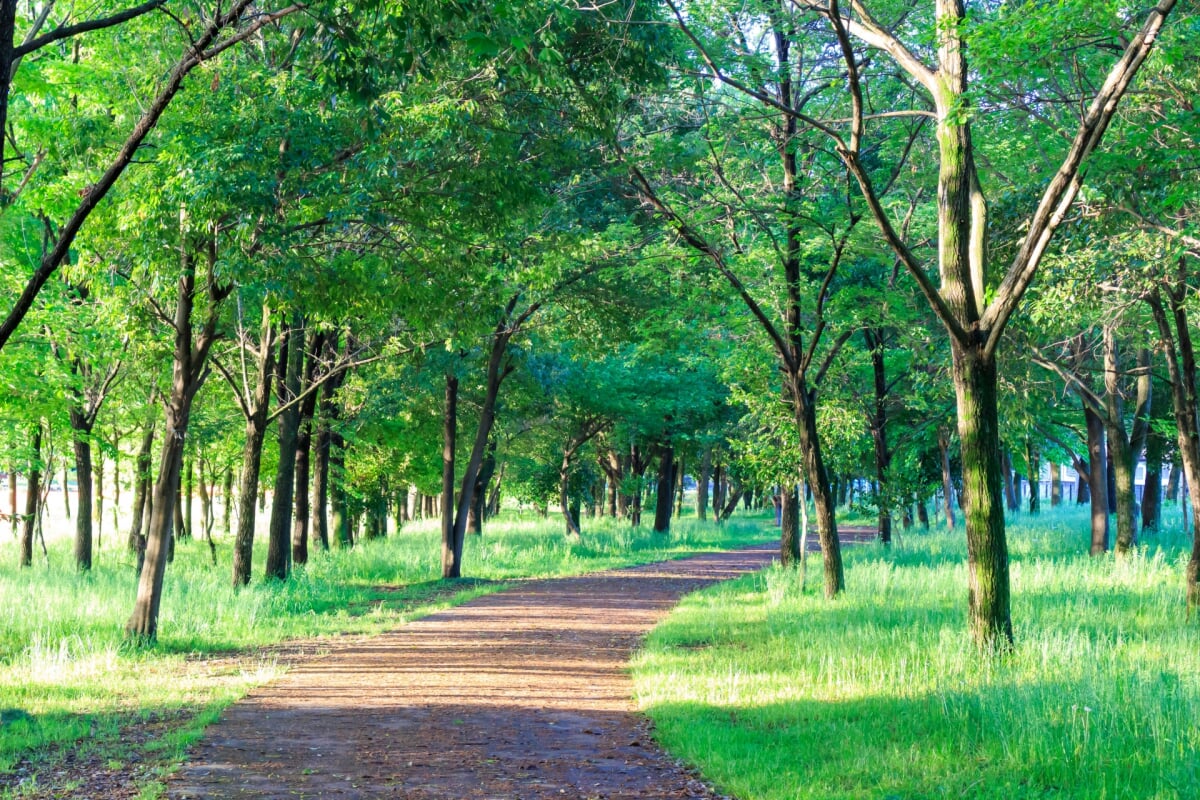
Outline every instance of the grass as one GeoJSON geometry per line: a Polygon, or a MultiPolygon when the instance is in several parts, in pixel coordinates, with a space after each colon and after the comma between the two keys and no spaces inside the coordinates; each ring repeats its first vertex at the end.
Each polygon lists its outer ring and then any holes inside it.
{"type": "MultiPolygon", "coordinates": [[[[69,540],[51,541],[49,561],[18,571],[15,541],[0,549],[0,798],[29,792],[70,749],[73,759],[116,768],[143,760],[143,783],[151,793],[159,771],[176,760],[226,705],[280,672],[290,657],[333,645],[339,635],[376,633],[433,610],[499,589],[513,579],[569,575],[745,545],[774,535],[762,520],[736,518],[722,527],[686,519],[676,521],[669,538],[606,520],[585,520],[584,535],[576,541],[562,536],[560,519],[513,518],[491,522],[482,537],[468,537],[464,558],[466,581],[440,581],[440,536],[436,522],[411,523],[399,534],[339,552],[317,553],[285,583],[259,583],[235,592],[230,585],[230,542],[218,540],[219,564],[213,568],[204,543],[181,543],[166,578],[157,646],[146,651],[125,647],[122,631],[137,591],[132,557],[119,548],[99,551],[93,571],[80,575],[73,568],[69,540]],[[299,650],[287,642],[307,641],[299,650]]],[[[265,542],[258,542],[256,568],[264,564],[265,542]]]]}
{"type": "Polygon", "coordinates": [[[904,549],[888,552],[877,545],[846,549],[848,594],[832,603],[823,599],[814,581],[801,588],[797,572],[777,568],[693,595],[651,635],[633,670],[639,699],[667,748],[700,768],[708,779],[742,800],[884,800],[950,798],[1133,800],[1196,798],[1200,782],[1200,625],[1184,621],[1184,536],[1166,533],[1128,559],[1086,557],[1086,521],[1081,515],[1043,515],[1041,520],[1010,525],[1016,650],[995,661],[978,657],[965,631],[965,547],[961,533],[904,537],[904,549]]]}

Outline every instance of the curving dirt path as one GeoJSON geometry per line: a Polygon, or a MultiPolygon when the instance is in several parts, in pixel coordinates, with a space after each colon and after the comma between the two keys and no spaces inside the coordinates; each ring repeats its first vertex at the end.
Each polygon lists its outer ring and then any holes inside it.
{"type": "Polygon", "coordinates": [[[414,800],[485,798],[499,800],[715,797],[707,787],[653,746],[633,705],[625,663],[643,635],[687,592],[764,567],[775,556],[777,544],[728,553],[713,554],[576,578],[532,582],[438,613],[358,645],[294,666],[288,674],[229,708],[167,785],[170,798],[403,798],[414,800]]]}

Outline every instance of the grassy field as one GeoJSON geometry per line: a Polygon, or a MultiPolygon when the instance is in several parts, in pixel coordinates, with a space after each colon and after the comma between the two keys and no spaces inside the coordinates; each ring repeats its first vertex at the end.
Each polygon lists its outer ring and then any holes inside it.
{"type": "MultiPolygon", "coordinates": [[[[429,611],[501,588],[512,579],[567,575],[748,544],[775,535],[763,519],[735,519],[721,528],[687,519],[675,523],[669,538],[607,521],[584,520],[584,536],[572,542],[562,535],[560,518],[499,520],[490,524],[483,537],[467,537],[463,582],[440,582],[440,537],[436,522],[412,523],[399,534],[339,552],[318,553],[285,584],[259,583],[235,592],[230,585],[230,543],[218,539],[220,563],[214,568],[202,542],[182,543],[167,575],[157,648],[135,651],[123,644],[123,626],[131,610],[136,587],[132,556],[119,549],[102,550],[90,575],[74,571],[68,540],[51,540],[48,566],[39,553],[33,569],[18,571],[15,541],[0,546],[0,797],[30,792],[68,757],[117,770],[134,763],[151,787],[156,772],[168,768],[224,706],[279,672],[291,657],[335,645],[337,635],[379,632],[429,611]]],[[[266,543],[254,562],[261,570],[266,543]]]]}
{"type": "Polygon", "coordinates": [[[1016,652],[997,661],[978,657],[965,630],[966,584],[962,533],[905,536],[904,548],[889,552],[875,546],[847,550],[847,595],[833,602],[823,600],[813,579],[802,589],[795,571],[776,569],[696,594],[652,634],[634,666],[638,696],[664,744],[740,800],[910,800],[942,798],[1186,800],[1200,795],[1200,623],[1184,619],[1183,568],[1186,558],[1183,537],[1168,532],[1150,539],[1140,554],[1126,559],[1086,557],[1086,521],[1081,515],[1042,515],[1041,520],[1010,525],[1016,652]]]}

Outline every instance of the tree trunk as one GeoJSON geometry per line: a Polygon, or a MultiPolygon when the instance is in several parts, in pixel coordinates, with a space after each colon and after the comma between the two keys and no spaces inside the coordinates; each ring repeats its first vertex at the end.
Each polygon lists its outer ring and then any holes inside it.
{"type": "Polygon", "coordinates": [[[223,519],[222,530],[227,537],[232,531],[232,526],[231,521],[233,502],[233,472],[231,466],[226,466],[223,472],[223,483],[222,487],[223,499],[222,507],[223,519]]]}
{"type": "Polygon", "coordinates": [[[825,595],[831,599],[845,589],[845,579],[835,515],[835,503],[825,466],[817,431],[815,401],[802,376],[792,376],[794,385],[788,388],[786,399],[792,404],[798,434],[799,448],[807,484],[813,495],[818,537],[822,552],[825,595]]]}
{"type": "Polygon", "coordinates": [[[446,374],[445,381],[442,460],[443,464],[442,485],[442,579],[457,578],[461,577],[461,562],[462,544],[457,536],[454,519],[455,459],[456,446],[458,379],[454,375],[446,374]]]}
{"type": "Polygon", "coordinates": [[[269,579],[287,580],[291,567],[291,539],[298,438],[301,415],[300,403],[294,402],[300,393],[305,352],[305,337],[300,316],[294,312],[289,331],[282,338],[276,380],[277,400],[284,409],[278,418],[277,441],[279,454],[268,533],[268,549],[265,576],[269,579]]]}
{"type": "Polygon", "coordinates": [[[664,534],[669,533],[674,497],[674,489],[675,465],[673,448],[668,446],[661,449],[656,487],[656,503],[653,529],[655,533],[664,534]]]}
{"type": "Polygon", "coordinates": [[[339,432],[333,431],[330,435],[329,480],[330,532],[334,545],[338,548],[348,548],[354,545],[354,527],[349,506],[349,497],[346,482],[346,454],[348,449],[346,440],[339,432]]]}
{"type": "Polygon", "coordinates": [[[868,424],[872,439],[874,454],[874,463],[877,485],[876,498],[878,514],[878,528],[880,541],[886,545],[890,544],[892,523],[890,495],[887,490],[891,454],[887,438],[887,398],[888,392],[884,351],[885,333],[881,328],[866,327],[863,332],[871,357],[873,377],[873,403],[868,424]]]}
{"type": "Polygon", "coordinates": [[[34,539],[41,491],[42,460],[42,427],[40,421],[33,426],[30,445],[32,453],[27,474],[27,485],[25,509],[23,514],[20,541],[20,558],[19,563],[21,567],[31,567],[32,563],[34,539]]]}
{"type": "Polygon", "coordinates": [[[706,521],[709,495],[709,483],[712,473],[712,458],[710,449],[703,452],[697,484],[696,507],[698,520],[706,521]]]}
{"type": "Polygon", "coordinates": [[[1050,476],[1050,499],[1051,507],[1055,508],[1061,505],[1062,501],[1062,493],[1061,472],[1059,464],[1055,460],[1051,460],[1048,465],[1050,476]]]}
{"type": "Polygon", "coordinates": [[[1031,515],[1039,514],[1040,508],[1040,456],[1036,447],[1027,438],[1026,443],[1026,454],[1029,474],[1028,478],[1030,492],[1028,510],[1031,515]]]}
{"type": "Polygon", "coordinates": [[[191,318],[195,296],[195,269],[189,248],[184,244],[182,255],[183,264],[174,327],[173,377],[165,412],[165,428],[162,453],[151,505],[152,511],[147,533],[144,565],[140,572],[137,597],[133,612],[126,626],[126,636],[140,642],[155,641],[168,550],[173,541],[171,529],[175,495],[178,490],[184,445],[189,423],[193,399],[207,377],[207,357],[216,334],[221,302],[231,289],[217,286],[214,271],[217,258],[215,240],[209,240],[208,247],[207,311],[205,323],[194,342],[191,318]]]}
{"type": "MultiPolygon", "coordinates": [[[[75,520],[74,556],[77,570],[86,571],[92,569],[93,553],[93,496],[92,455],[90,439],[91,428],[82,409],[72,408],[69,413],[77,479],[77,503],[75,520]]],[[[63,485],[64,496],[68,491],[65,478],[63,485]]]]}
{"type": "Polygon", "coordinates": [[[1090,554],[1094,556],[1104,554],[1109,548],[1109,538],[1107,458],[1104,424],[1102,419],[1085,404],[1084,411],[1087,433],[1089,460],[1086,475],[1091,512],[1091,539],[1090,554]]]}
{"type": "Polygon", "coordinates": [[[560,507],[564,520],[566,535],[576,537],[581,535],[576,513],[573,508],[570,493],[570,475],[571,459],[570,448],[565,452],[560,466],[559,481],[559,499],[560,507]]]}
{"type": "Polygon", "coordinates": [[[916,498],[917,519],[923,530],[928,531],[930,527],[930,521],[926,501],[919,494],[916,498]]]}
{"type": "Polygon", "coordinates": [[[1158,531],[1160,522],[1162,499],[1162,473],[1164,457],[1167,442],[1165,436],[1152,425],[1147,435],[1145,451],[1146,469],[1142,499],[1142,530],[1146,532],[1158,531]]]}
{"type": "Polygon", "coordinates": [[[1197,404],[1198,400],[1195,355],[1185,304],[1190,293],[1186,285],[1187,274],[1184,257],[1180,256],[1177,284],[1166,291],[1170,306],[1165,310],[1157,292],[1148,298],[1165,351],[1172,392],[1172,404],[1176,423],[1179,454],[1186,484],[1192,505],[1193,539],[1191,554],[1185,574],[1188,616],[1200,605],[1200,522],[1200,467],[1200,422],[1197,418],[1197,404]]]}
{"type": "Polygon", "coordinates": [[[1001,504],[1000,446],[998,432],[997,371],[994,359],[987,358],[975,348],[967,349],[955,342],[953,373],[956,391],[958,426],[963,468],[963,493],[968,553],[969,619],[971,631],[978,645],[985,649],[1012,643],[1009,570],[1004,514],[1001,504]]]}
{"type": "Polygon", "coordinates": [[[676,497],[674,515],[677,519],[681,517],[684,497],[684,491],[685,473],[684,461],[681,457],[675,466],[674,473],[675,473],[674,482],[676,497]]]}
{"type": "Polygon", "coordinates": [[[495,473],[496,465],[496,444],[494,439],[488,441],[488,445],[475,483],[474,497],[468,513],[467,528],[467,533],[475,535],[482,535],[482,525],[485,515],[485,507],[487,499],[487,488],[495,473]]]}
{"type": "Polygon", "coordinates": [[[1014,513],[1019,511],[1019,500],[1014,487],[1013,474],[1013,467],[1011,457],[1007,449],[1003,449],[1001,453],[1001,467],[1003,471],[1003,482],[1006,505],[1009,512],[1014,513]]]}
{"type": "Polygon", "coordinates": [[[797,495],[797,487],[793,485],[786,485],[781,487],[780,502],[780,519],[781,535],[780,556],[781,564],[785,567],[797,567],[801,564],[802,553],[801,534],[799,528],[799,511],[800,501],[797,495]]]}
{"type": "Polygon", "coordinates": [[[242,466],[238,487],[238,517],[233,552],[233,583],[235,587],[249,584],[251,576],[256,517],[258,488],[266,424],[267,405],[264,401],[253,418],[245,424],[242,466]]]}
{"type": "Polygon", "coordinates": [[[183,535],[190,539],[194,538],[193,519],[193,496],[194,470],[195,466],[193,457],[189,457],[185,460],[183,502],[184,506],[183,524],[185,528],[183,535]]]}
{"type": "Polygon", "coordinates": [[[954,509],[954,488],[952,479],[949,450],[950,446],[950,433],[944,428],[940,428],[938,434],[938,440],[940,459],[945,519],[947,528],[952,531],[956,524],[954,509]]]}

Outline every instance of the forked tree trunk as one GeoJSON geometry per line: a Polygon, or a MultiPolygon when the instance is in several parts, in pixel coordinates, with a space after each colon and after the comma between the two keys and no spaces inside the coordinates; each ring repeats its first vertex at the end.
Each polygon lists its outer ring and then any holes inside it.
{"type": "Polygon", "coordinates": [[[788,393],[788,400],[792,403],[798,435],[800,453],[807,485],[812,492],[817,526],[818,539],[821,547],[824,578],[824,589],[827,597],[832,598],[845,589],[845,577],[835,516],[835,501],[830,485],[817,432],[815,402],[802,378],[793,378],[796,384],[788,393]]]}
{"type": "Polygon", "coordinates": [[[208,354],[216,335],[216,328],[221,303],[233,288],[217,286],[214,273],[217,257],[215,235],[210,232],[207,248],[208,263],[206,320],[197,337],[193,340],[192,312],[196,295],[194,262],[186,243],[182,252],[182,268],[174,326],[174,350],[172,383],[166,406],[163,448],[154,490],[143,565],[140,571],[137,597],[133,612],[126,626],[126,635],[139,643],[156,640],[158,616],[168,551],[173,542],[171,525],[182,465],[182,456],[194,397],[206,379],[208,354]]]}

